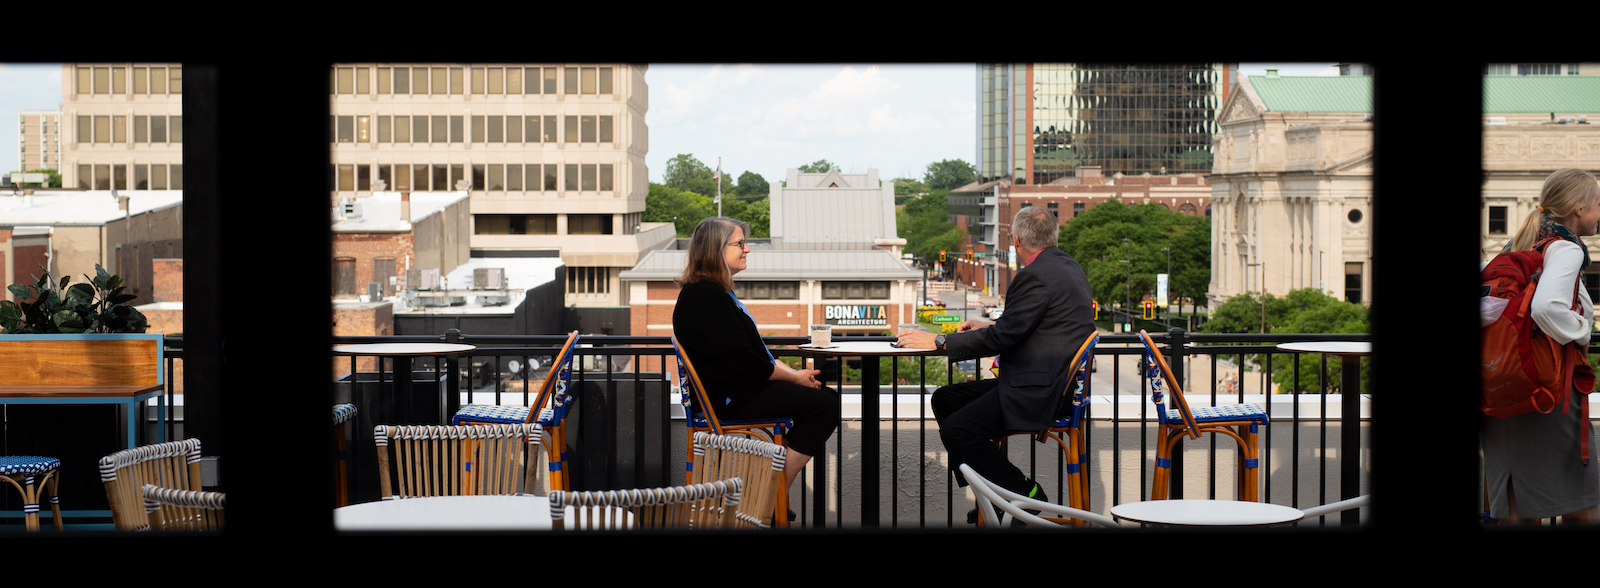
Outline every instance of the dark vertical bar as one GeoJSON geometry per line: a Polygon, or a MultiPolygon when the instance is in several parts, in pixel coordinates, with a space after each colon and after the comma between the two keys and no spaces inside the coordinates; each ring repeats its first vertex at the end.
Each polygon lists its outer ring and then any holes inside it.
{"type": "MultiPolygon", "coordinates": [[[[1360,356],[1352,354],[1342,355],[1341,414],[1341,500],[1356,498],[1359,494],[1360,472],[1359,468],[1360,448],[1360,356]]],[[[1359,520],[1359,509],[1351,509],[1341,512],[1341,526],[1356,526],[1359,520]]]]}
{"type": "MultiPolygon", "coordinates": [[[[647,468],[645,464],[646,447],[645,440],[648,434],[649,426],[644,416],[646,409],[646,395],[642,387],[639,368],[639,357],[636,353],[631,356],[631,366],[633,370],[632,385],[634,405],[632,430],[634,431],[634,459],[633,486],[637,487],[652,486],[653,482],[645,483],[647,468]]],[[[671,439],[657,441],[664,444],[671,439]]]]}
{"type": "Polygon", "coordinates": [[[1292,407],[1291,428],[1291,501],[1290,506],[1298,509],[1298,496],[1299,430],[1300,418],[1298,397],[1302,389],[1300,383],[1300,354],[1294,354],[1294,391],[1292,407]]]}
{"type": "Polygon", "coordinates": [[[922,456],[926,456],[926,411],[927,401],[926,378],[926,356],[919,356],[919,450],[918,454],[919,476],[919,528],[926,528],[926,483],[927,479],[926,466],[926,460],[922,456]]]}
{"type": "MultiPolygon", "coordinates": [[[[891,367],[891,448],[890,457],[891,463],[898,459],[898,401],[899,391],[898,370],[899,356],[888,356],[891,367]]],[[[891,528],[898,527],[898,468],[891,466],[890,471],[891,493],[891,528]]]]}
{"type": "MultiPolygon", "coordinates": [[[[1319,471],[1318,504],[1327,503],[1327,476],[1326,471],[1328,459],[1326,455],[1327,441],[1326,429],[1327,423],[1327,404],[1328,380],[1326,355],[1320,355],[1320,368],[1319,385],[1321,389],[1319,396],[1320,405],[1319,428],[1319,445],[1324,451],[1324,457],[1319,460],[1319,471]]],[[[1325,517],[1321,520],[1326,521],[1325,517]]]]}
{"type": "MultiPolygon", "coordinates": [[[[617,393],[613,376],[613,363],[607,350],[604,355],[597,356],[605,363],[605,380],[603,386],[603,396],[606,400],[605,405],[606,410],[604,414],[610,417],[605,419],[607,444],[612,448],[606,452],[607,471],[605,475],[608,488],[614,487],[621,482],[618,469],[619,461],[618,453],[621,447],[618,436],[619,405],[617,401],[617,393]]],[[[640,433],[635,430],[635,438],[640,433]]],[[[595,349],[600,352],[601,347],[595,349]]]]}

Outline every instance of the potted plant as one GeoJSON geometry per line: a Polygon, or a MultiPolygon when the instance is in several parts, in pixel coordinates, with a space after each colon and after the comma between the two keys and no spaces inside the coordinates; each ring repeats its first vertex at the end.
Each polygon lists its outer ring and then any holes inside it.
{"type": "Polygon", "coordinates": [[[7,290],[25,303],[0,300],[0,334],[145,333],[149,322],[137,309],[121,305],[137,297],[124,292],[122,277],[107,273],[100,264],[95,264],[96,276],[83,283],[69,285],[71,277],[64,275],[56,285],[47,269],[36,281],[35,285],[11,284],[7,290]]]}

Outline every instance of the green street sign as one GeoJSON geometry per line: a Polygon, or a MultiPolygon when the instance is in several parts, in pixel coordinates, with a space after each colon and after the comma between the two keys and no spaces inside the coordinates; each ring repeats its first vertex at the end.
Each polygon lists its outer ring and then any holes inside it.
{"type": "Polygon", "coordinates": [[[985,254],[983,253],[976,253],[974,257],[981,258],[985,257],[985,254]]]}
{"type": "Polygon", "coordinates": [[[937,315],[932,317],[932,323],[937,324],[960,323],[962,319],[958,316],[954,315],[937,315]]]}

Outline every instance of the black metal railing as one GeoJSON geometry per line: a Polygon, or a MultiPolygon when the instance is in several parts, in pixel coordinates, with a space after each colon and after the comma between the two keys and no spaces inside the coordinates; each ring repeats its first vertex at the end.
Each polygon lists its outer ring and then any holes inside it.
{"type": "MultiPolygon", "coordinates": [[[[889,414],[879,416],[877,387],[844,380],[850,363],[859,363],[861,376],[877,375],[879,357],[823,360],[825,385],[861,395],[861,413],[836,432],[831,455],[815,456],[791,505],[805,526],[878,526],[901,527],[956,526],[956,514],[972,504],[955,486],[938,439],[929,442],[927,399],[944,381],[930,381],[929,372],[958,372],[962,378],[985,378],[977,360],[953,362],[924,358],[888,360],[889,414]],[[900,446],[916,442],[915,468],[908,467],[900,446]],[[910,396],[918,405],[917,414],[901,414],[902,396],[910,396]],[[915,363],[917,378],[902,377],[903,362],[915,363]],[[905,420],[916,420],[915,431],[901,428],[905,420]],[[887,427],[889,442],[881,442],[880,429],[887,427]],[[891,458],[877,467],[884,449],[891,458]],[[930,504],[931,494],[945,495],[930,504]]],[[[576,387],[574,457],[584,462],[574,469],[574,489],[599,489],[681,484],[682,472],[672,455],[683,444],[672,395],[676,374],[663,371],[675,357],[668,337],[622,336],[584,336],[571,375],[576,387]]],[[[1357,395],[1314,394],[1315,414],[1301,414],[1302,396],[1297,396],[1287,420],[1274,413],[1262,438],[1263,500],[1304,508],[1353,496],[1363,477],[1360,404],[1357,395]],[[1288,425],[1288,492],[1281,492],[1283,474],[1274,475],[1274,445],[1281,443],[1272,432],[1288,425]],[[1331,496],[1329,464],[1331,450],[1339,450],[1340,490],[1331,496]],[[1304,459],[1318,460],[1314,495],[1303,496],[1312,484],[1300,472],[1304,459]],[[1328,417],[1329,395],[1343,408],[1337,418],[1328,417]],[[1340,442],[1329,446],[1328,428],[1338,427],[1340,442]],[[1302,440],[1302,428],[1315,429],[1317,441],[1302,440]]],[[[453,357],[418,360],[379,358],[378,386],[390,386],[395,373],[414,371],[443,375],[442,418],[457,410],[462,390],[472,392],[472,402],[531,402],[530,383],[537,383],[548,362],[529,370],[530,361],[555,355],[565,336],[479,336],[453,332],[434,336],[335,337],[335,344],[427,342],[458,342],[476,345],[476,350],[453,357]]],[[[1091,404],[1085,439],[1092,448],[1102,435],[1110,435],[1111,505],[1148,496],[1156,430],[1148,396],[1148,380],[1138,375],[1138,414],[1125,414],[1120,397],[1133,395],[1120,376],[1124,357],[1143,353],[1136,335],[1104,335],[1095,354],[1110,360],[1111,390],[1089,390],[1095,396],[1111,395],[1109,416],[1103,403],[1091,404]],[[1130,437],[1137,437],[1139,466],[1138,491],[1129,493],[1122,472],[1130,437]]],[[[1177,329],[1153,336],[1181,382],[1186,380],[1188,356],[1209,356],[1211,383],[1191,382],[1184,387],[1192,402],[1244,401],[1244,385],[1233,391],[1219,389],[1216,367],[1233,357],[1242,375],[1247,354],[1263,354],[1261,372],[1270,375],[1275,361],[1287,356],[1295,363],[1291,389],[1302,390],[1298,354],[1279,351],[1274,343],[1313,341],[1371,341],[1368,334],[1189,334],[1177,329]]],[[[1064,457],[1056,450],[1055,468],[1037,456],[1038,444],[1030,444],[1025,456],[1010,448],[1011,459],[1036,479],[1054,469],[1057,502],[1063,501],[1064,457]]],[[[1208,498],[1217,498],[1218,462],[1214,434],[1205,458],[1208,498]]],[[[808,341],[799,337],[765,337],[778,358],[800,357],[794,346],[808,341]]],[[[1171,498],[1183,498],[1184,451],[1174,452],[1171,498]]],[[[350,356],[351,374],[357,374],[358,356],[350,356]]],[[[890,341],[892,337],[864,337],[851,340],[890,341]]]]}

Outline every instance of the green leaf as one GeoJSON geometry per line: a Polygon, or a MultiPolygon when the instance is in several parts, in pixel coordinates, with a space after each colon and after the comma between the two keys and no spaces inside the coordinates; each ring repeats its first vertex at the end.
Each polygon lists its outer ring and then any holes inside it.
{"type": "Polygon", "coordinates": [[[118,275],[112,275],[107,281],[103,290],[114,290],[123,284],[124,280],[118,275]]]}
{"type": "Polygon", "coordinates": [[[59,289],[65,290],[70,282],[70,275],[68,276],[63,276],[60,281],[59,289]]]}
{"type": "Polygon", "coordinates": [[[89,305],[94,302],[95,292],[94,288],[88,284],[81,283],[73,285],[67,289],[67,303],[74,306],[85,305],[89,305]]]}
{"type": "Polygon", "coordinates": [[[125,294],[123,295],[114,296],[109,299],[111,304],[116,305],[131,301],[138,297],[134,295],[125,294]]]}
{"type": "Polygon", "coordinates": [[[22,284],[12,284],[6,288],[10,292],[20,300],[28,300],[34,297],[32,287],[22,284]]]}
{"type": "Polygon", "coordinates": [[[14,302],[7,300],[0,300],[0,325],[9,331],[20,327],[22,323],[23,312],[20,306],[14,302]]]}
{"type": "Polygon", "coordinates": [[[105,280],[111,277],[111,276],[98,262],[95,266],[96,273],[96,277],[101,280],[105,280]]]}
{"type": "Polygon", "coordinates": [[[57,312],[53,315],[52,320],[57,327],[68,328],[83,328],[82,317],[72,310],[62,310],[57,312]]]}
{"type": "Polygon", "coordinates": [[[126,328],[121,332],[137,332],[142,333],[147,331],[148,327],[148,320],[143,314],[136,309],[129,307],[119,307],[126,308],[130,311],[126,328]]]}

